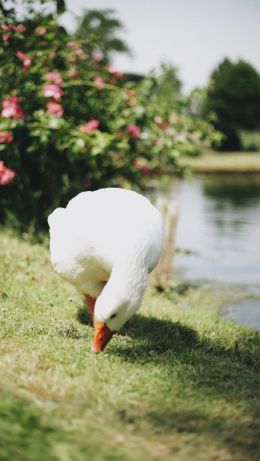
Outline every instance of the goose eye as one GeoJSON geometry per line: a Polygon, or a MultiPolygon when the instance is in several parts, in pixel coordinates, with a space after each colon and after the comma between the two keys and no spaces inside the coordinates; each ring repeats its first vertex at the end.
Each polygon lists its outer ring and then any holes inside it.
{"type": "Polygon", "coordinates": [[[111,315],[110,319],[113,319],[118,315],[115,313],[111,315]]]}

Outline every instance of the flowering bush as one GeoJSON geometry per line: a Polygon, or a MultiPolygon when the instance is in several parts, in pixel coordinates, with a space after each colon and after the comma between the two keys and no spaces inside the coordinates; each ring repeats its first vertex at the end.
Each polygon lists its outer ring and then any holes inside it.
{"type": "Polygon", "coordinates": [[[1,184],[9,187],[2,188],[3,194],[2,218],[10,215],[11,209],[22,223],[38,225],[45,223],[47,214],[56,206],[65,203],[72,196],[82,190],[117,185],[142,187],[146,177],[164,170],[171,172],[178,171],[178,157],[184,153],[196,154],[202,142],[209,142],[214,134],[210,126],[198,120],[194,121],[177,110],[167,113],[157,105],[153,95],[157,83],[155,78],[144,79],[140,84],[131,83],[119,70],[102,62],[102,57],[86,53],[89,43],[76,41],[57,25],[52,16],[26,21],[22,24],[5,24],[0,27],[0,101],[1,105],[0,128],[0,149],[1,167],[7,173],[1,173],[1,184]],[[4,167],[4,161],[10,168],[4,167]]]}
{"type": "Polygon", "coordinates": [[[15,176],[15,172],[9,168],[8,168],[5,166],[3,161],[0,161],[0,184],[1,186],[5,186],[11,182],[15,176]]]}

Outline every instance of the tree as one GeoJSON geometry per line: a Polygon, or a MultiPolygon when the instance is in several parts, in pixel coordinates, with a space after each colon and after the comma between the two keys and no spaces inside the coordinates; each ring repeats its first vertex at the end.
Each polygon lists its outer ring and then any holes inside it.
{"type": "MultiPolygon", "coordinates": [[[[55,8],[57,15],[60,15],[64,13],[66,9],[66,5],[65,0],[41,0],[38,3],[37,0],[20,0],[20,6],[22,6],[27,15],[29,14],[34,15],[37,10],[38,14],[43,13],[46,4],[49,8],[51,6],[55,8]]],[[[2,17],[6,19],[13,20],[13,22],[16,18],[16,14],[17,0],[0,0],[0,19],[2,17]]]]}
{"type": "Polygon", "coordinates": [[[181,94],[181,88],[182,84],[178,77],[178,69],[170,64],[168,63],[161,63],[158,78],[158,86],[155,92],[155,97],[159,104],[166,109],[173,109],[176,105],[176,101],[180,100],[181,94]]]}
{"type": "Polygon", "coordinates": [[[114,10],[107,9],[101,10],[91,9],[85,11],[82,19],[80,20],[76,35],[81,40],[87,40],[87,50],[89,54],[94,53],[98,55],[101,54],[104,62],[108,63],[111,59],[111,57],[115,52],[120,53],[129,53],[130,51],[128,45],[118,35],[123,29],[123,24],[115,16],[114,10]]]}
{"type": "Polygon", "coordinates": [[[225,59],[213,72],[208,85],[205,108],[207,114],[214,113],[216,116],[214,123],[215,127],[224,133],[225,138],[221,148],[235,150],[240,148],[239,130],[243,129],[252,130],[260,127],[260,76],[252,65],[242,60],[232,63],[229,59],[225,59]]]}

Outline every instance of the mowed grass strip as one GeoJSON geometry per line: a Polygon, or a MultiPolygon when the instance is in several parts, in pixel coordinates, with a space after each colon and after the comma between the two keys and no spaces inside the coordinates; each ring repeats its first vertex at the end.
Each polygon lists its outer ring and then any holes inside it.
{"type": "Polygon", "coordinates": [[[193,172],[213,174],[230,174],[235,173],[260,174],[260,152],[205,152],[204,154],[198,157],[184,157],[181,161],[182,165],[190,168],[193,172]]]}
{"type": "Polygon", "coordinates": [[[259,335],[251,330],[220,319],[216,310],[228,301],[225,291],[220,295],[205,289],[190,289],[183,295],[175,293],[157,294],[149,289],[141,310],[111,342],[104,353],[95,355],[89,351],[93,330],[84,303],[73,290],[54,274],[50,266],[48,250],[44,246],[23,241],[3,231],[1,231],[0,308],[1,342],[0,365],[0,461],[22,461],[145,460],[210,461],[245,460],[258,461],[260,455],[259,392],[260,388],[259,359],[259,335]]]}

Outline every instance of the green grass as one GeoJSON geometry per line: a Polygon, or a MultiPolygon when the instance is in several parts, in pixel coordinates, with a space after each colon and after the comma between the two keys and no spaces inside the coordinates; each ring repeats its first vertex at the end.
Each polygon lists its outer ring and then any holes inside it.
{"type": "Polygon", "coordinates": [[[259,129],[254,131],[244,131],[240,132],[240,138],[243,150],[260,151],[260,133],[259,129]]]}
{"type": "Polygon", "coordinates": [[[1,232],[0,306],[1,338],[0,369],[0,461],[103,461],[194,460],[198,461],[259,460],[259,427],[259,336],[251,330],[221,319],[216,311],[230,299],[230,292],[223,290],[221,294],[208,289],[189,289],[183,294],[155,294],[150,288],[144,301],[142,309],[111,342],[104,353],[96,355],[90,352],[92,329],[89,316],[82,302],[69,286],[56,276],[50,267],[48,251],[42,246],[19,240],[9,234],[1,232]]]}
{"type": "Polygon", "coordinates": [[[202,155],[198,157],[190,158],[192,157],[184,157],[181,161],[182,165],[191,168],[192,171],[200,173],[247,173],[260,173],[260,152],[207,152],[202,155]]]}

